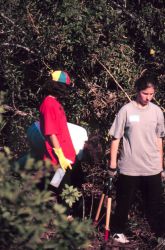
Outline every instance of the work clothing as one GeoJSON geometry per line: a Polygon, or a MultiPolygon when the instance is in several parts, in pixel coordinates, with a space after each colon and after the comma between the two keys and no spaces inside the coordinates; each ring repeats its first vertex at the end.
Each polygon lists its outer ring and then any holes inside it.
{"type": "Polygon", "coordinates": [[[145,109],[141,109],[135,106],[134,102],[131,102],[122,107],[115,119],[113,124],[110,130],[110,134],[117,139],[123,138],[123,145],[120,157],[118,161],[118,166],[120,170],[120,173],[131,176],[143,176],[156,175],[162,171],[161,159],[157,144],[156,143],[157,138],[163,137],[165,132],[164,125],[164,119],[163,114],[161,110],[156,104],[150,103],[145,109]]]}
{"type": "Polygon", "coordinates": [[[114,218],[114,223],[113,228],[114,232],[121,233],[125,232],[126,227],[128,219],[128,214],[133,200],[135,199],[137,190],[139,189],[141,191],[143,203],[143,211],[146,215],[152,231],[158,236],[163,235],[165,228],[165,217],[163,203],[161,181],[161,176],[160,174],[149,176],[131,176],[120,174],[117,181],[116,192],[117,190],[116,202],[116,206],[114,218]]]}
{"type": "Polygon", "coordinates": [[[114,232],[119,233],[124,233],[128,219],[128,214],[133,200],[138,189],[140,189],[142,193],[142,197],[144,202],[145,212],[152,230],[158,236],[165,232],[165,209],[162,198],[161,177],[160,171],[162,171],[161,154],[158,145],[158,138],[164,137],[165,131],[163,114],[161,110],[157,105],[150,103],[144,108],[139,108],[134,102],[130,102],[121,108],[114,121],[110,130],[110,134],[117,139],[123,139],[122,142],[123,143],[120,156],[119,157],[118,165],[120,172],[119,177],[117,181],[116,204],[113,227],[114,232]]]}

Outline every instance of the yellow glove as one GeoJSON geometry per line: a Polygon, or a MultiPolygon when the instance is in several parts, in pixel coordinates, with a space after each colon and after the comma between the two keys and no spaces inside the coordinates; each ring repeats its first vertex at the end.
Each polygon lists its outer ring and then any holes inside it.
{"type": "Polygon", "coordinates": [[[70,165],[69,160],[66,159],[63,153],[62,148],[53,148],[53,149],[59,160],[60,165],[63,170],[66,171],[67,167],[68,168],[72,169],[71,164],[70,165]]]}

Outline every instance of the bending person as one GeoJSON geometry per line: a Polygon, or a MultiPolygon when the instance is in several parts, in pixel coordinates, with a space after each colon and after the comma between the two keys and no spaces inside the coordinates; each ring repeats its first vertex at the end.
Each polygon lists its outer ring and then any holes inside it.
{"type": "Polygon", "coordinates": [[[47,159],[51,159],[52,166],[57,166],[59,163],[61,168],[65,171],[72,168],[71,164],[74,164],[76,155],[71,138],[69,132],[67,124],[67,120],[65,112],[63,107],[61,103],[62,98],[67,95],[67,92],[71,82],[69,76],[66,72],[62,71],[54,71],[52,74],[52,79],[47,83],[45,91],[47,95],[43,101],[40,107],[40,125],[41,131],[45,139],[45,147],[46,149],[43,156],[43,160],[47,159]]]}
{"type": "MultiPolygon", "coordinates": [[[[88,137],[87,132],[83,127],[67,122],[67,125],[69,132],[73,145],[76,155],[76,159],[75,164],[77,165],[84,157],[84,153],[87,149],[91,143],[91,138],[88,142],[88,137]]],[[[44,154],[45,154],[46,149],[45,144],[45,138],[41,132],[40,123],[39,121],[36,121],[28,128],[27,133],[27,138],[30,145],[31,151],[31,155],[35,157],[34,158],[38,159],[42,159],[44,154]]],[[[66,171],[61,168],[59,164],[55,165],[55,174],[52,179],[50,183],[50,185],[55,186],[53,187],[58,188],[66,171]]],[[[71,172],[75,172],[75,168],[77,168],[78,167],[73,167],[72,171],[68,171],[71,172]]],[[[81,176],[79,174],[77,177],[81,176]]],[[[68,172],[67,170],[67,174],[68,176],[68,172]]],[[[78,178],[75,179],[78,180],[78,178]]]]}

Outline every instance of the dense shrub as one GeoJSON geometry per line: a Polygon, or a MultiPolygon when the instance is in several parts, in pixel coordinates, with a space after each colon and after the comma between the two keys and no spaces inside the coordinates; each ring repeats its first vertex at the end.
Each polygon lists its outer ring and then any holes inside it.
{"type": "Polygon", "coordinates": [[[42,85],[51,69],[64,69],[68,71],[75,85],[65,102],[69,120],[83,125],[91,131],[99,131],[106,139],[109,128],[116,113],[123,103],[129,100],[119,86],[120,85],[130,98],[133,98],[133,81],[146,68],[157,74],[160,80],[160,84],[156,98],[160,106],[164,107],[164,46],[165,40],[164,31],[164,9],[162,0],[156,1],[120,1],[116,0],[110,1],[105,0],[97,1],[64,0],[55,2],[51,0],[43,1],[22,1],[18,0],[6,1],[1,0],[1,34],[0,48],[1,52],[1,88],[6,92],[5,103],[11,107],[6,114],[6,122],[2,129],[3,136],[2,145],[7,144],[18,154],[27,149],[24,130],[33,120],[38,118],[38,108],[42,98],[42,85]],[[156,53],[150,54],[151,49],[156,53]]]}
{"type": "MultiPolygon", "coordinates": [[[[51,69],[59,69],[68,71],[75,86],[64,100],[65,109],[69,121],[83,126],[91,133],[97,133],[102,136],[105,149],[105,156],[109,157],[108,149],[109,143],[108,130],[119,108],[130,99],[134,98],[133,81],[146,69],[158,76],[160,84],[154,101],[164,110],[165,101],[164,97],[165,63],[164,53],[165,43],[165,27],[164,18],[165,12],[163,0],[132,0],[95,0],[91,1],[83,0],[65,0],[59,1],[47,0],[43,1],[35,0],[1,0],[0,11],[0,48],[1,52],[0,75],[0,87],[4,92],[3,111],[0,107],[0,112],[3,112],[4,119],[0,121],[0,148],[9,147],[14,154],[12,158],[17,158],[29,149],[26,138],[26,128],[39,117],[38,109],[43,96],[42,87],[51,69]]],[[[1,181],[3,205],[1,204],[3,223],[4,227],[3,234],[5,240],[1,242],[5,248],[7,238],[10,247],[18,246],[26,242],[27,247],[40,246],[39,236],[52,211],[48,205],[50,196],[46,193],[38,193],[34,183],[24,189],[20,189],[20,179],[31,175],[31,169],[19,169],[19,165],[13,169],[5,156],[1,155],[1,164],[0,169],[2,177],[1,181]],[[42,213],[45,217],[39,215],[37,224],[28,224],[31,217],[31,210],[26,210],[26,216],[19,217],[17,212],[21,209],[22,204],[28,208],[28,201],[31,207],[36,203],[35,195],[39,197],[41,206],[32,207],[38,213],[48,210],[48,214],[42,213]],[[18,234],[15,242],[15,229],[18,234]],[[25,222],[25,227],[22,226],[21,221],[25,222]],[[17,221],[13,228],[13,220],[17,221]],[[19,192],[24,193],[21,198],[19,192]],[[45,196],[48,201],[44,202],[45,196]],[[16,173],[20,175],[14,177],[16,173]],[[41,228],[36,226],[41,224],[41,228]],[[31,191],[34,195],[30,196],[31,191]]],[[[83,170],[87,175],[87,182],[85,192],[92,196],[92,205],[94,195],[98,193],[102,187],[103,180],[106,175],[104,166],[85,166],[83,170]]],[[[31,166],[35,168],[33,163],[27,163],[31,166]]],[[[62,211],[60,219],[64,216],[62,211]]],[[[64,249],[63,245],[59,246],[64,249]]]]}
{"type": "MultiPolygon", "coordinates": [[[[40,180],[41,176],[41,168],[43,164],[42,161],[35,163],[33,158],[28,159],[23,169],[17,164],[14,165],[10,163],[10,153],[8,148],[5,148],[5,154],[0,152],[0,222],[1,226],[0,233],[0,243],[1,249],[28,249],[26,250],[35,249],[54,249],[63,250],[83,248],[88,246],[90,237],[91,237],[93,230],[89,221],[82,222],[75,219],[72,223],[69,222],[65,213],[65,208],[57,203],[54,195],[45,187],[45,190],[41,191],[37,188],[37,184],[40,180]],[[42,237],[48,230],[51,233],[48,238],[50,240],[42,239],[42,237]]],[[[50,171],[46,171],[48,177],[50,171]]],[[[51,166],[47,165],[47,169],[51,166]]]]}

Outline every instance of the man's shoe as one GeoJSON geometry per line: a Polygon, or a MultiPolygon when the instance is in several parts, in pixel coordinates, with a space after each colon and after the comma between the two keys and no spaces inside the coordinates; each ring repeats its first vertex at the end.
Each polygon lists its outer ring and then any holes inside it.
{"type": "Polygon", "coordinates": [[[122,234],[117,234],[116,232],[113,236],[113,239],[118,242],[121,243],[125,243],[123,244],[128,243],[129,243],[129,241],[125,235],[121,233],[122,234]]]}

